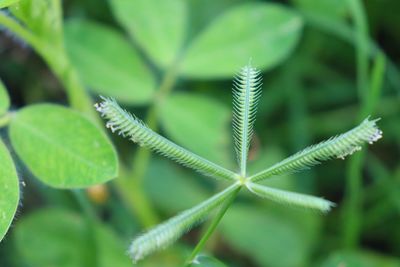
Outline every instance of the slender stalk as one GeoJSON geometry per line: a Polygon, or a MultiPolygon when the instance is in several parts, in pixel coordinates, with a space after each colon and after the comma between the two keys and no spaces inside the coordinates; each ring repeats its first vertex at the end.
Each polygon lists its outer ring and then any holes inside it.
{"type": "Polygon", "coordinates": [[[193,262],[198,254],[202,251],[206,243],[213,233],[221,220],[233,202],[242,187],[238,187],[233,193],[231,197],[228,199],[226,201],[220,209],[217,214],[214,218],[199,242],[198,243],[188,258],[186,262],[185,267],[189,267],[193,262]]]}
{"type": "Polygon", "coordinates": [[[348,0],[349,7],[356,31],[356,49],[357,71],[357,84],[359,97],[364,100],[366,96],[368,88],[368,56],[369,41],[368,28],[367,21],[363,4],[360,0],[348,0]]]}
{"type": "Polygon", "coordinates": [[[82,210],[88,218],[93,221],[98,221],[98,218],[96,212],[93,207],[89,200],[88,200],[86,196],[82,190],[72,190],[72,192],[75,198],[80,206],[82,210]]]}
{"type": "Polygon", "coordinates": [[[81,208],[85,216],[85,221],[86,231],[85,233],[90,243],[89,247],[90,253],[85,254],[85,265],[92,266],[98,266],[98,257],[94,256],[98,254],[98,250],[96,240],[96,227],[92,227],[100,222],[96,212],[91,203],[85,194],[84,190],[72,190],[73,194],[81,208]]]}
{"type": "Polygon", "coordinates": [[[142,187],[138,181],[133,177],[128,178],[126,172],[121,171],[120,176],[116,179],[115,179],[113,184],[116,188],[119,195],[132,213],[136,215],[140,223],[147,228],[151,227],[159,222],[159,218],[152,207],[150,202],[145,194],[142,189],[142,187]]]}
{"type": "MultiPolygon", "coordinates": [[[[345,220],[343,240],[345,247],[350,248],[356,247],[358,243],[361,230],[362,206],[363,193],[362,186],[362,169],[364,164],[365,152],[359,153],[350,159],[348,166],[346,192],[344,212],[345,220]]],[[[361,109],[359,113],[361,117],[372,114],[378,103],[383,85],[384,72],[385,66],[385,59],[382,54],[378,54],[375,59],[373,68],[371,74],[371,78],[369,90],[363,95],[361,109]]]]}
{"type": "Polygon", "coordinates": [[[33,47],[36,51],[41,50],[41,46],[43,46],[42,41],[15,20],[8,16],[4,13],[0,11],[0,24],[9,30],[33,47]]]}
{"type": "Polygon", "coordinates": [[[53,72],[61,82],[67,92],[70,104],[76,109],[87,115],[93,120],[99,123],[100,121],[94,109],[93,109],[91,100],[80,80],[79,77],[69,61],[63,46],[54,45],[42,40],[20,24],[14,19],[0,12],[0,24],[15,34],[19,38],[28,43],[45,61],[53,72]]]}

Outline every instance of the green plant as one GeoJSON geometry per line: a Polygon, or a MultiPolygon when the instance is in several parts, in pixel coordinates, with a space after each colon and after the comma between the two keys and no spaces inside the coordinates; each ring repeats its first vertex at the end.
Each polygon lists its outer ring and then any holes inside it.
{"type": "Polygon", "coordinates": [[[317,197],[271,188],[257,183],[270,177],[306,169],[323,161],[333,158],[342,159],[360,149],[365,142],[371,144],[382,137],[382,132],[376,125],[376,120],[365,119],[360,125],[347,132],[307,148],[275,164],[268,168],[250,176],[246,170],[248,153],[252,137],[258,102],[261,95],[261,78],[257,70],[249,64],[242,68],[234,81],[233,90],[233,127],[235,148],[239,169],[237,173],[224,168],[185,149],[152,131],[143,122],[120,107],[114,99],[104,98],[102,102],[94,106],[107,121],[106,127],[142,146],[146,147],[183,165],[213,178],[227,180],[233,184],[211,198],[157,226],[135,239],[128,252],[135,263],[146,256],[171,244],[191,228],[207,218],[210,213],[217,208],[221,207],[209,229],[202,238],[187,261],[188,265],[192,264],[197,256],[240,190],[244,187],[256,195],[283,204],[315,210],[325,213],[333,207],[334,203],[317,197]]]}

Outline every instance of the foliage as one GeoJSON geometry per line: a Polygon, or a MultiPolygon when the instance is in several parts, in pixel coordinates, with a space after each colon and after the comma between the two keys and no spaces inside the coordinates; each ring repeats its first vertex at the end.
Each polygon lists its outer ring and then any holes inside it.
{"type": "Polygon", "coordinates": [[[189,266],[335,266],[339,264],[366,266],[398,266],[399,175],[398,152],[400,74],[397,65],[396,50],[400,41],[397,1],[325,0],[260,1],[140,0],[77,1],[43,0],[0,0],[0,183],[3,190],[0,199],[0,266],[127,266],[132,264],[125,252],[133,236],[138,236],[131,247],[131,255],[137,260],[157,250],[164,249],[137,263],[138,266],[180,266],[184,261],[189,266]],[[102,121],[93,106],[98,94],[106,96],[100,109],[109,107],[117,118],[106,115],[112,126],[143,146],[130,146],[125,139],[105,134],[102,121]],[[386,136],[369,151],[362,144],[376,141],[382,134],[373,119],[381,118],[378,124],[386,136]],[[169,247],[174,241],[210,217],[202,229],[195,229],[182,240],[169,247]],[[314,166],[325,160],[344,157],[357,151],[364,148],[344,161],[337,160],[320,166],[314,166]],[[233,117],[229,111],[232,101],[230,90],[232,77],[236,77],[234,82],[233,117]],[[150,149],[181,163],[184,167],[150,153],[150,149]],[[232,120],[234,138],[230,138],[229,124],[232,120]],[[320,141],[339,132],[345,132],[325,141],[320,141]],[[304,209],[324,212],[325,216],[304,209]],[[238,68],[249,62],[248,66],[237,72],[238,68]],[[216,179],[201,179],[202,174],[216,179]],[[299,152],[285,159],[293,150],[299,152]]]}

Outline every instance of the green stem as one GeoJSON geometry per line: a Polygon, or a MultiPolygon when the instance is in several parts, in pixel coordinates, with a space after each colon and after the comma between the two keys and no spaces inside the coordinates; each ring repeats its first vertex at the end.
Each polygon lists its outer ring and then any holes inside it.
{"type": "Polygon", "coordinates": [[[90,202],[87,198],[85,194],[82,190],[72,190],[72,192],[74,196],[79,204],[82,210],[90,220],[94,221],[98,221],[98,218],[96,212],[90,202]]]}
{"type": "MultiPolygon", "coordinates": [[[[346,176],[346,191],[344,211],[345,217],[344,221],[347,223],[343,226],[344,232],[343,240],[345,248],[352,249],[357,247],[361,230],[362,204],[362,170],[364,162],[365,152],[355,154],[349,161],[346,176]]],[[[369,96],[370,92],[368,84],[368,39],[369,41],[367,24],[364,7],[360,0],[348,0],[348,4],[354,24],[356,36],[357,82],[358,95],[361,103],[361,107],[365,106],[366,100],[369,96]]],[[[362,115],[363,108],[361,108],[359,115],[362,115]]]]}
{"type": "Polygon", "coordinates": [[[120,197],[121,197],[124,203],[126,203],[131,212],[136,215],[140,223],[147,228],[158,223],[159,220],[157,215],[151,205],[148,199],[142,189],[142,187],[134,177],[126,177],[127,174],[121,171],[121,175],[116,179],[114,181],[114,185],[116,188],[120,197]]]}
{"type": "Polygon", "coordinates": [[[348,0],[348,4],[354,24],[356,31],[356,49],[357,71],[357,83],[358,91],[360,99],[364,101],[366,97],[368,88],[368,61],[369,39],[367,21],[364,8],[361,0],[348,0]]]}
{"type": "Polygon", "coordinates": [[[85,215],[86,229],[86,236],[89,242],[90,242],[89,247],[90,253],[86,254],[84,259],[85,265],[90,266],[98,266],[98,258],[94,255],[97,255],[99,251],[97,246],[96,237],[97,236],[96,229],[96,225],[100,223],[96,212],[93,207],[91,203],[88,199],[83,190],[72,190],[72,192],[80,206],[85,215]]]}
{"type": "Polygon", "coordinates": [[[100,122],[98,116],[92,106],[91,100],[80,80],[79,77],[69,61],[63,46],[54,45],[42,40],[20,24],[14,19],[0,12],[0,25],[5,27],[30,45],[46,62],[50,68],[63,85],[67,93],[71,106],[80,111],[96,122],[100,122]]]}
{"type": "Polygon", "coordinates": [[[216,215],[207,229],[187,260],[185,266],[185,267],[189,267],[193,262],[198,254],[202,251],[206,243],[213,233],[221,220],[233,202],[242,187],[238,187],[233,193],[226,201],[216,215]]]}

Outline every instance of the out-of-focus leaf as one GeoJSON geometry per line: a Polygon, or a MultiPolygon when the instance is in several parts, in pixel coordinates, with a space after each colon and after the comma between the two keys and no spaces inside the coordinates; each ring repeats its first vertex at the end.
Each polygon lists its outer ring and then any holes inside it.
{"type": "Polygon", "coordinates": [[[382,255],[370,252],[364,251],[357,252],[334,252],[319,266],[324,267],[335,267],[339,266],[364,267],[396,267],[400,266],[400,260],[382,255]]]}
{"type": "Polygon", "coordinates": [[[0,165],[1,163],[0,172],[0,191],[1,189],[0,198],[0,241],[2,240],[8,229],[13,219],[18,205],[19,197],[19,184],[17,175],[15,167],[11,157],[8,151],[3,143],[0,138],[0,165]]]}
{"type": "Polygon", "coordinates": [[[18,2],[20,0],[0,0],[0,8],[4,8],[12,5],[18,2]]]}
{"type": "Polygon", "coordinates": [[[178,167],[165,160],[153,159],[150,163],[145,180],[145,188],[148,194],[154,203],[163,210],[171,213],[175,213],[192,207],[201,202],[209,196],[201,186],[195,182],[194,177],[197,174],[190,173],[185,170],[178,167]]]}
{"type": "Polygon", "coordinates": [[[327,16],[334,18],[342,18],[346,15],[347,9],[347,1],[345,0],[321,0],[317,1],[311,0],[292,0],[297,7],[303,11],[306,12],[327,16]]]}
{"type": "Polygon", "coordinates": [[[141,60],[138,54],[125,38],[118,32],[113,29],[94,22],[79,20],[73,20],[66,23],[65,28],[65,40],[68,53],[74,65],[77,69],[82,79],[90,89],[98,93],[114,97],[120,101],[129,104],[144,104],[151,100],[154,92],[155,82],[150,71],[141,60]]]}
{"type": "Polygon", "coordinates": [[[107,228],[103,225],[98,224],[94,225],[88,225],[86,220],[82,218],[78,215],[67,211],[52,209],[44,209],[29,215],[21,219],[18,223],[15,229],[15,241],[16,247],[24,262],[28,263],[32,266],[39,266],[48,267],[52,266],[63,267],[88,267],[91,262],[95,261],[97,266],[104,267],[115,266],[128,267],[132,266],[130,260],[125,254],[125,248],[121,241],[107,228]]]}
{"type": "Polygon", "coordinates": [[[21,0],[16,4],[12,5],[10,8],[11,12],[21,21],[34,33],[42,39],[47,41],[51,43],[51,45],[62,46],[62,11],[61,4],[60,0],[21,0]]]}
{"type": "Polygon", "coordinates": [[[157,65],[163,68],[168,67],[175,60],[185,38],[186,17],[187,13],[185,0],[171,0],[167,1],[151,0],[109,0],[115,16],[121,25],[132,35],[139,45],[157,65]]]}
{"type": "Polygon", "coordinates": [[[197,256],[193,263],[189,266],[194,267],[226,267],[226,265],[220,261],[215,258],[210,256],[200,255],[198,256],[197,256]]]}
{"type": "Polygon", "coordinates": [[[86,118],[77,112],[60,106],[47,104],[40,104],[31,106],[23,109],[17,113],[10,126],[10,136],[13,146],[20,157],[38,179],[51,186],[59,188],[69,188],[84,187],[105,182],[117,176],[117,158],[115,150],[105,134],[86,118]]]}
{"type": "Polygon", "coordinates": [[[8,94],[1,80],[0,81],[0,116],[4,114],[8,109],[10,105],[10,102],[8,94]]]}
{"type": "Polygon", "coordinates": [[[303,23],[301,17],[289,9],[277,4],[254,3],[237,6],[218,18],[202,33],[190,44],[187,51],[184,55],[182,65],[180,68],[182,74],[189,77],[201,78],[230,77],[236,73],[239,66],[243,66],[252,58],[252,64],[258,68],[265,70],[272,68],[283,61],[293,50],[299,39],[303,23]]]}
{"type": "Polygon", "coordinates": [[[228,107],[210,98],[198,95],[180,93],[172,95],[166,99],[161,108],[161,121],[167,134],[173,140],[192,151],[210,160],[225,166],[230,164],[229,150],[230,140],[231,139],[229,130],[230,116],[231,113],[228,107]]]}
{"type": "Polygon", "coordinates": [[[236,205],[229,210],[221,223],[221,229],[224,239],[234,248],[249,256],[261,266],[287,267],[298,266],[306,266],[307,259],[310,255],[311,251],[311,246],[315,237],[316,223],[316,215],[298,211],[277,209],[267,209],[253,206],[243,205],[236,205]],[[290,251],[290,257],[281,257],[290,251]]]}

